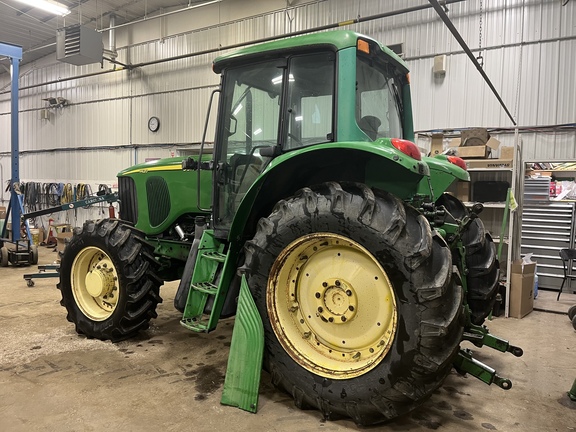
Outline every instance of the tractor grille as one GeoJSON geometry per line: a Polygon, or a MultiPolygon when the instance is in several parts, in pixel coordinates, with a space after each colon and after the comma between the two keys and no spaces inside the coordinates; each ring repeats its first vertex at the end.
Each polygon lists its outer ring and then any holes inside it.
{"type": "Polygon", "coordinates": [[[152,227],[158,226],[167,218],[170,212],[170,198],[168,186],[164,178],[157,176],[147,178],[146,186],[149,218],[150,224],[152,227]]]}
{"type": "Polygon", "coordinates": [[[138,208],[136,188],[134,180],[129,177],[118,177],[120,208],[120,219],[136,224],[138,216],[138,208]]]}

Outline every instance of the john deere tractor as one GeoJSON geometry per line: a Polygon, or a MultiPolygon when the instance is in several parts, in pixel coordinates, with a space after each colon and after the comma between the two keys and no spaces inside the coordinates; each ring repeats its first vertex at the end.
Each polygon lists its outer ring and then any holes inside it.
{"type": "Polygon", "coordinates": [[[372,39],[350,31],[333,31],[265,43],[216,58],[212,67],[220,76],[219,97],[213,149],[204,144],[196,157],[171,158],[134,166],[119,173],[120,218],[86,222],[73,236],[62,257],[59,288],[65,308],[79,335],[118,342],[146,329],[156,313],[163,281],[180,280],[174,304],[183,314],[181,325],[194,332],[211,332],[222,317],[237,315],[222,402],[255,412],[262,362],[275,384],[292,395],[297,407],[315,407],[328,419],[347,417],[364,426],[396,418],[420,405],[440,386],[452,367],[506,389],[512,385],[459,346],[463,340],[522,355],[521,349],[491,335],[483,324],[495,300],[500,270],[493,241],[477,215],[483,207],[476,204],[471,210],[445,191],[454,181],[470,181],[464,161],[453,156],[422,157],[414,139],[409,77],[405,63],[387,48],[372,39]]]}

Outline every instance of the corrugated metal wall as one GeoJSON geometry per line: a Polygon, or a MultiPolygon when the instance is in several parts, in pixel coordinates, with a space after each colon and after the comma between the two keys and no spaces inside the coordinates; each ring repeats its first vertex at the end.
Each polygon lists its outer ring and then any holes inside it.
{"type": "MultiPolygon", "coordinates": [[[[128,71],[119,71],[93,77],[45,85],[20,92],[20,122],[21,176],[22,180],[98,183],[113,184],[119,170],[145,158],[170,156],[182,145],[196,143],[201,139],[210,91],[218,84],[218,78],[211,70],[211,62],[215,55],[203,55],[128,71]],[[60,96],[70,100],[71,106],[50,110],[49,119],[40,119],[40,111],[45,108],[43,97],[60,96]],[[147,121],[152,114],[160,118],[161,126],[157,133],[148,132],[147,121]]],[[[576,119],[576,3],[570,0],[564,8],[558,0],[484,0],[482,43],[486,71],[521,126],[537,126],[573,123],[576,119]]],[[[471,63],[432,9],[354,25],[350,28],[372,36],[386,44],[404,43],[404,55],[411,70],[415,126],[416,130],[453,129],[477,126],[507,128],[512,124],[471,63]],[[440,80],[432,75],[433,56],[437,54],[447,54],[447,75],[440,80]]],[[[306,3],[284,10],[273,11],[254,17],[119,50],[119,60],[134,63],[169,57],[350,19],[425,4],[425,0],[395,1],[381,0],[325,0],[306,3]]],[[[574,133],[532,133],[523,133],[524,159],[576,158],[576,138],[574,133]]],[[[53,81],[66,77],[101,71],[100,65],[76,67],[61,62],[38,68],[24,68],[20,82],[21,87],[53,81]]],[[[472,49],[477,49],[479,41],[479,1],[470,0],[450,5],[450,17],[472,49]]],[[[3,180],[9,178],[9,94],[1,94],[0,100],[0,158],[3,180]]],[[[8,73],[0,76],[0,89],[8,83],[8,73]]],[[[501,135],[501,142],[511,143],[512,135],[501,135]]]]}

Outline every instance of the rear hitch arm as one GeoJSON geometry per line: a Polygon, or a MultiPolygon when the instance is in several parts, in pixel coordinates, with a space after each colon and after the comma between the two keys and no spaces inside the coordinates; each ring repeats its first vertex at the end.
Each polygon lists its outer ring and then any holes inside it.
{"type": "Polygon", "coordinates": [[[466,328],[461,340],[466,340],[478,347],[487,346],[501,352],[509,352],[517,357],[521,357],[523,354],[523,349],[512,345],[507,341],[491,334],[486,326],[480,326],[469,324],[466,328]]]}
{"type": "Polygon", "coordinates": [[[494,369],[473,358],[471,350],[467,349],[461,349],[453,363],[458,372],[464,375],[467,373],[479,379],[489,385],[494,384],[505,390],[509,390],[512,386],[512,382],[508,379],[499,376],[494,369]]]}

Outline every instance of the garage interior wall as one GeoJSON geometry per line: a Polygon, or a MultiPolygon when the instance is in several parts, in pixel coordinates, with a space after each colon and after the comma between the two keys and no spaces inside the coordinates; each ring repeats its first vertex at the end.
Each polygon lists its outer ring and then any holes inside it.
{"type": "MultiPolygon", "coordinates": [[[[86,183],[115,185],[117,171],[150,158],[170,156],[201,141],[210,92],[219,84],[219,77],[211,71],[211,62],[219,54],[213,53],[130,70],[121,70],[92,77],[42,85],[60,79],[114,68],[110,63],[76,66],[56,61],[55,53],[21,68],[20,87],[37,86],[20,92],[20,175],[22,181],[86,183]],[[69,106],[49,110],[49,119],[41,119],[40,113],[47,106],[43,98],[58,96],[68,99],[69,106]],[[149,116],[157,116],[161,123],[159,131],[153,134],[147,127],[149,116]]],[[[576,116],[576,1],[569,1],[564,7],[561,0],[483,0],[482,50],[484,68],[520,125],[532,128],[575,123],[576,116]]],[[[371,0],[269,1],[225,0],[219,3],[117,29],[118,61],[130,64],[160,59],[229,45],[365,16],[426,4],[425,0],[371,0]]],[[[420,131],[473,127],[512,128],[512,124],[479,74],[432,8],[421,11],[344,27],[371,36],[385,44],[403,44],[404,57],[411,71],[415,130],[420,131]],[[433,56],[447,54],[447,74],[442,78],[435,78],[432,72],[433,56]]],[[[528,130],[521,134],[524,159],[576,159],[576,135],[573,128],[563,132],[528,130]]],[[[449,5],[449,16],[472,50],[479,48],[480,1],[470,0],[449,5]]],[[[0,166],[3,185],[10,177],[10,115],[9,73],[0,74],[0,166]]],[[[99,215],[84,211],[73,224],[99,215]]],[[[513,144],[513,134],[497,136],[506,145],[513,144]]],[[[104,48],[108,48],[108,33],[103,31],[104,48]]],[[[3,191],[0,199],[6,204],[9,195],[3,191]]],[[[213,140],[214,121],[207,138],[213,140]]],[[[418,145],[427,145],[425,137],[418,145]]]]}

